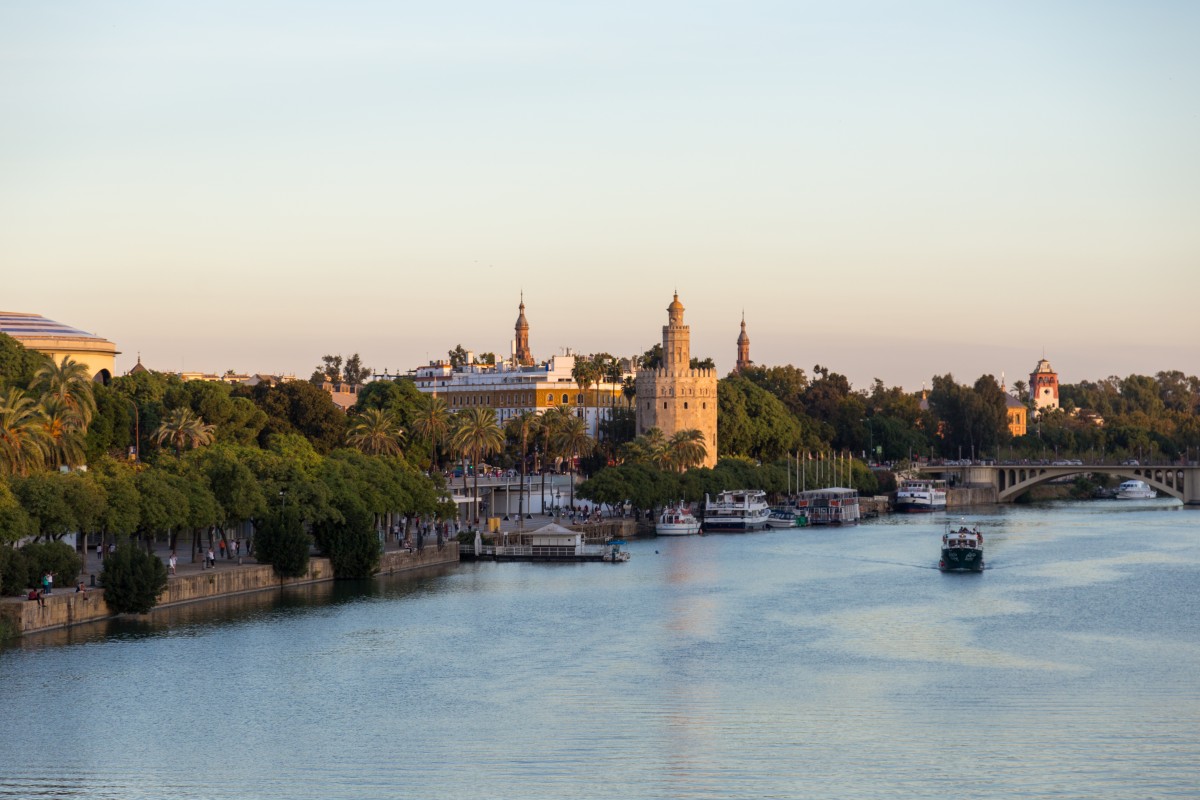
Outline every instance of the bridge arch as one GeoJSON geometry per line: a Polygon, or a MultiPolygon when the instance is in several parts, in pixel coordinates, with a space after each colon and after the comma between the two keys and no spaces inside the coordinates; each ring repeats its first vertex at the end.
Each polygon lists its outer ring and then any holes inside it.
{"type": "Polygon", "coordinates": [[[1184,501],[1184,470],[1178,467],[1166,466],[1149,466],[1145,467],[1123,466],[1118,467],[1098,466],[1026,466],[1018,467],[996,466],[997,498],[999,502],[1011,502],[1032,488],[1059,478],[1082,474],[1107,474],[1126,480],[1141,480],[1160,493],[1184,501]]]}

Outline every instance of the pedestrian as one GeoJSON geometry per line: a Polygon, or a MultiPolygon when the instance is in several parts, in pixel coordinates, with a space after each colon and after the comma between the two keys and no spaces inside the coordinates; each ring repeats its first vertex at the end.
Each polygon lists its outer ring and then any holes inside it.
{"type": "Polygon", "coordinates": [[[218,546],[221,557],[227,557],[227,551],[226,542],[223,536],[219,541],[218,546]]]}
{"type": "Polygon", "coordinates": [[[46,596],[52,594],[53,581],[53,577],[50,572],[46,572],[42,578],[43,592],[46,596]]]}
{"type": "Polygon", "coordinates": [[[240,540],[235,539],[233,542],[233,546],[234,556],[238,557],[240,553],[240,540]]]}
{"type": "Polygon", "coordinates": [[[116,545],[114,541],[109,544],[108,551],[109,555],[114,555],[116,551],[116,545]]]}
{"type": "Polygon", "coordinates": [[[98,563],[103,561],[103,542],[98,542],[96,546],[96,555],[98,563]]]}
{"type": "Polygon", "coordinates": [[[208,566],[211,568],[215,568],[216,559],[215,554],[212,547],[210,546],[207,551],[207,556],[208,566]]]}
{"type": "Polygon", "coordinates": [[[85,585],[83,581],[79,581],[77,585],[76,592],[78,594],[83,594],[83,600],[87,600],[87,591],[85,585]]]}
{"type": "Polygon", "coordinates": [[[168,567],[170,575],[176,575],[177,560],[177,556],[173,550],[168,560],[168,567]]]}

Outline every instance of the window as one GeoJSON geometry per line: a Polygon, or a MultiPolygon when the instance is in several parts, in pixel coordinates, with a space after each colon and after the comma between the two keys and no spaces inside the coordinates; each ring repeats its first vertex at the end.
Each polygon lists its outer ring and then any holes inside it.
{"type": "Polygon", "coordinates": [[[548,393],[547,396],[547,403],[552,405],[554,402],[554,397],[553,393],[548,393]]]}
{"type": "Polygon", "coordinates": [[[706,402],[704,403],[702,403],[702,409],[705,409],[705,411],[707,406],[706,402]]]}
{"type": "Polygon", "coordinates": [[[688,402],[685,401],[683,405],[683,406],[685,410],[688,409],[688,402]]]}
{"type": "Polygon", "coordinates": [[[666,401],[664,401],[664,406],[663,404],[664,410],[667,409],[668,405],[666,401]]]}
{"type": "Polygon", "coordinates": [[[578,405],[582,405],[584,402],[584,395],[580,392],[577,396],[576,401],[578,405]]]}
{"type": "Polygon", "coordinates": [[[563,393],[562,396],[562,403],[564,404],[568,404],[569,402],[569,397],[567,393],[563,393]]]}

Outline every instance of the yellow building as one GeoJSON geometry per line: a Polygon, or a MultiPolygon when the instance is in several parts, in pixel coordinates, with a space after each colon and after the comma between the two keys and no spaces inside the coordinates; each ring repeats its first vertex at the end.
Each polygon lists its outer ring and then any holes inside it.
{"type": "Polygon", "coordinates": [[[93,380],[107,384],[113,376],[115,357],[119,352],[112,342],[96,335],[59,323],[36,314],[13,312],[0,312],[0,332],[9,335],[28,349],[43,353],[58,363],[66,356],[85,366],[93,380]]]}
{"type": "Polygon", "coordinates": [[[1007,423],[1011,435],[1015,437],[1025,435],[1027,431],[1028,410],[1025,405],[1016,398],[1006,392],[1005,396],[1007,423]]]}

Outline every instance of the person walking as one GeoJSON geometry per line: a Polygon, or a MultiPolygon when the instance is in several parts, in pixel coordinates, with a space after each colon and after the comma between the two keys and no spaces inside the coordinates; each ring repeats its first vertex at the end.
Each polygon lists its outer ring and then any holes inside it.
{"type": "Polygon", "coordinates": [[[96,547],[96,551],[97,563],[99,564],[103,561],[104,555],[104,550],[102,541],[97,543],[96,547]]]}
{"type": "Polygon", "coordinates": [[[210,546],[207,551],[207,555],[208,565],[211,568],[215,568],[216,560],[215,554],[213,548],[210,546]]]}
{"type": "Polygon", "coordinates": [[[177,560],[177,556],[173,550],[168,560],[168,569],[170,575],[176,575],[177,560]]]}

